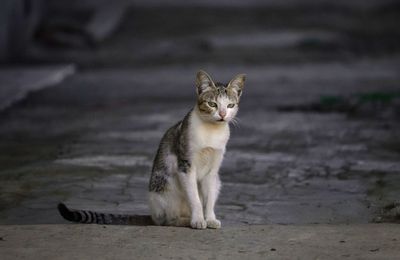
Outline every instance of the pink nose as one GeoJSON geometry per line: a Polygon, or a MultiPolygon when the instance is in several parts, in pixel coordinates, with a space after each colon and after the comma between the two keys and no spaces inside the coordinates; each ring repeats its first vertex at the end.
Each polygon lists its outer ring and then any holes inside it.
{"type": "Polygon", "coordinates": [[[219,111],[219,114],[222,119],[226,116],[226,111],[219,111]]]}

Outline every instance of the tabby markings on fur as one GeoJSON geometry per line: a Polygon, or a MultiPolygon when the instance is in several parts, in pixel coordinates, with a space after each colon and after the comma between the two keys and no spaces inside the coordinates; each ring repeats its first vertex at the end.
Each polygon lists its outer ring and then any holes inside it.
{"type": "Polygon", "coordinates": [[[62,216],[68,220],[83,223],[114,224],[149,224],[192,227],[196,229],[215,228],[221,228],[221,223],[216,217],[214,209],[219,193],[221,185],[218,173],[225,153],[227,143],[230,135],[229,122],[234,122],[238,109],[245,81],[245,74],[236,75],[228,84],[215,83],[205,71],[200,70],[197,74],[196,81],[197,103],[182,120],[166,131],[161,141],[155,157],[149,184],[149,204],[152,216],[134,216],[106,214],[89,211],[68,209],[64,204],[60,203],[58,208],[62,216]]]}

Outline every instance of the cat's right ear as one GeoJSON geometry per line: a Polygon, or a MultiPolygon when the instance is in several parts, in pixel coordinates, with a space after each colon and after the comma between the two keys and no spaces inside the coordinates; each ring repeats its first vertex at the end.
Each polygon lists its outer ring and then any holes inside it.
{"type": "Polygon", "coordinates": [[[204,71],[203,70],[199,70],[196,77],[196,84],[197,94],[199,95],[205,91],[214,87],[215,87],[214,83],[209,75],[204,71]]]}

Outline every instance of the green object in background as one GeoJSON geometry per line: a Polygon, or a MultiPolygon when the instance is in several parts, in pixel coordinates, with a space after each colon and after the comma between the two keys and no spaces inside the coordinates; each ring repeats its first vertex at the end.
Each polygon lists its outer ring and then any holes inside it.
{"type": "Polygon", "coordinates": [[[345,98],[338,96],[322,96],[320,99],[320,101],[321,105],[332,106],[332,105],[336,105],[340,103],[345,103],[345,98]]]}
{"type": "Polygon", "coordinates": [[[370,93],[355,94],[351,96],[347,97],[343,96],[321,96],[320,101],[321,106],[329,106],[344,105],[344,104],[348,105],[352,104],[352,105],[371,102],[372,103],[378,102],[383,103],[388,103],[392,102],[395,98],[400,98],[400,93],[394,92],[368,92],[370,93]]]}
{"type": "Polygon", "coordinates": [[[400,98],[400,93],[396,93],[374,92],[370,92],[372,93],[367,93],[358,95],[358,100],[361,102],[377,102],[388,103],[392,101],[394,100],[392,99],[400,98]]]}

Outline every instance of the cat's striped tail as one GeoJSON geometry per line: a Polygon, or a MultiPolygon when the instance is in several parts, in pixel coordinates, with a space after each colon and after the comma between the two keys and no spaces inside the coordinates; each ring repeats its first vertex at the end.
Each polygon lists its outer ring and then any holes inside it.
{"type": "Polygon", "coordinates": [[[102,213],[86,210],[81,210],[69,209],[64,203],[58,203],[58,210],[62,217],[69,221],[73,222],[89,224],[94,223],[98,224],[117,225],[154,225],[154,223],[149,215],[126,215],[116,214],[102,213]]]}

